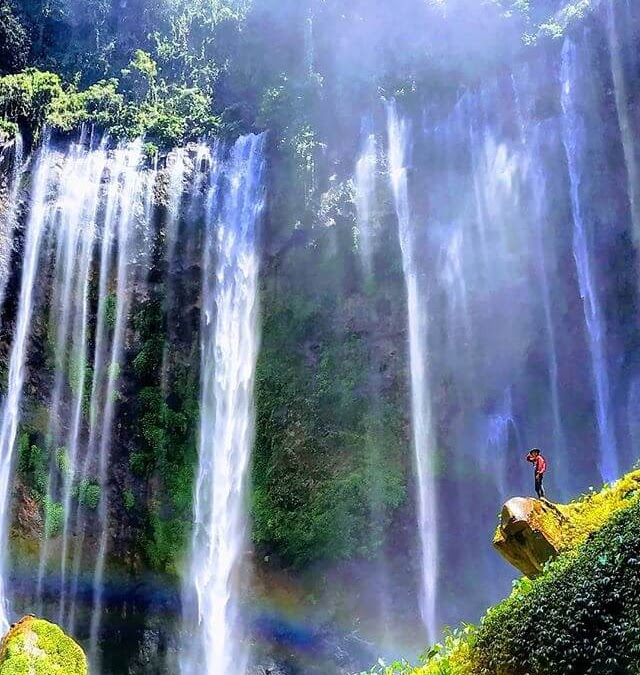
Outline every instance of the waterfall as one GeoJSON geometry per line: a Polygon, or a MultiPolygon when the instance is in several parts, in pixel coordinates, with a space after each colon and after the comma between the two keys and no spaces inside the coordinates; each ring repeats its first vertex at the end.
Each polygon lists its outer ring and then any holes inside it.
{"type": "Polygon", "coordinates": [[[565,464],[566,445],[565,434],[561,416],[559,388],[558,361],[556,342],[556,330],[554,325],[551,300],[551,290],[549,278],[549,264],[545,247],[545,234],[543,226],[545,219],[544,205],[547,201],[546,178],[540,155],[541,136],[549,131],[543,126],[538,125],[534,129],[528,142],[531,190],[533,202],[533,211],[532,215],[534,232],[533,236],[536,266],[542,299],[547,347],[550,397],[553,426],[553,432],[555,456],[565,464]]]}
{"type": "Polygon", "coordinates": [[[629,88],[624,66],[623,49],[619,37],[619,24],[625,25],[625,21],[630,22],[630,16],[628,4],[625,20],[622,21],[618,20],[615,0],[609,0],[606,5],[610,56],[617,113],[627,173],[628,183],[627,187],[631,213],[633,238],[636,245],[640,250],[640,163],[638,155],[637,136],[638,131],[634,118],[630,110],[629,88]]]}
{"type": "MultiPolygon", "coordinates": [[[[133,289],[132,266],[132,254],[136,251],[135,226],[138,206],[142,207],[143,218],[149,216],[146,211],[148,183],[140,169],[142,157],[142,142],[136,143],[116,149],[115,168],[111,179],[114,189],[110,190],[106,209],[107,215],[107,229],[114,232],[117,238],[116,282],[116,309],[106,376],[107,380],[104,396],[104,406],[98,437],[90,438],[90,448],[97,449],[97,483],[100,487],[98,514],[100,532],[98,554],[95,562],[93,580],[93,609],[91,618],[89,658],[96,663],[100,623],[102,618],[102,603],[103,581],[108,542],[108,473],[111,439],[115,414],[117,389],[123,353],[125,332],[133,289]]],[[[96,424],[91,430],[92,436],[98,428],[96,424]]]]}
{"type": "Polygon", "coordinates": [[[171,363],[170,344],[176,333],[176,322],[178,318],[175,314],[175,277],[177,273],[177,262],[176,258],[178,242],[180,214],[183,198],[185,174],[186,170],[185,155],[183,149],[178,149],[169,154],[167,161],[168,167],[168,191],[167,220],[165,226],[165,245],[167,270],[165,304],[165,312],[167,327],[167,338],[163,349],[161,383],[162,390],[165,394],[168,392],[171,363]]]}
{"type": "Polygon", "coordinates": [[[373,229],[372,210],[374,205],[376,185],[377,153],[376,136],[369,130],[370,124],[365,121],[363,125],[363,143],[361,153],[356,163],[355,174],[355,202],[357,214],[357,224],[359,236],[358,243],[364,271],[367,278],[370,278],[373,272],[373,229]]]}
{"type": "Polygon", "coordinates": [[[429,640],[434,642],[437,632],[436,606],[437,562],[438,558],[437,537],[436,487],[434,473],[435,438],[432,427],[427,345],[427,297],[420,284],[417,266],[418,254],[409,201],[407,163],[409,128],[407,121],[398,115],[395,100],[387,106],[389,170],[397,217],[407,297],[409,340],[409,360],[411,379],[413,441],[418,481],[418,521],[422,560],[421,611],[429,640]]]}
{"type": "MultiPolygon", "coordinates": [[[[41,596],[43,579],[50,552],[50,538],[56,534],[51,518],[57,504],[61,504],[63,512],[61,566],[61,588],[64,589],[67,553],[69,514],[79,446],[82,408],[87,372],[85,365],[88,347],[88,298],[91,267],[96,231],[101,182],[106,162],[106,151],[102,148],[93,152],[87,152],[79,145],[73,145],[65,158],[53,208],[58,214],[56,231],[51,235],[57,239],[54,266],[54,295],[50,305],[50,333],[54,337],[54,386],[50,402],[48,434],[50,464],[45,513],[48,521],[45,525],[44,541],[41,546],[37,591],[37,597],[41,596]],[[62,419],[68,419],[69,423],[66,431],[62,419]]],[[[58,620],[62,621],[65,606],[62,601],[58,620]]]]}
{"type": "Polygon", "coordinates": [[[585,172],[584,157],[587,132],[576,87],[579,75],[579,68],[577,48],[574,42],[567,38],[563,46],[561,74],[562,92],[561,98],[563,114],[562,122],[563,138],[570,181],[571,204],[573,219],[573,250],[584,311],[594,384],[600,452],[600,472],[604,481],[611,481],[619,476],[617,449],[611,408],[604,319],[598,292],[591,231],[582,198],[582,184],[585,172]]]}
{"type": "MultiPolygon", "coordinates": [[[[44,580],[48,571],[57,571],[56,597],[57,615],[50,617],[74,631],[79,577],[85,569],[93,569],[93,609],[90,627],[92,667],[97,668],[97,645],[102,614],[103,577],[108,545],[109,460],[128,317],[132,298],[143,279],[136,277],[136,269],[149,269],[151,196],[156,174],[142,168],[142,143],[134,142],[108,151],[104,142],[95,147],[84,138],[63,151],[53,149],[46,141],[37,154],[25,231],[21,289],[10,359],[9,386],[2,410],[0,488],[2,502],[0,538],[6,553],[12,484],[13,451],[18,425],[36,287],[49,311],[49,339],[53,347],[53,378],[48,402],[49,422],[43,436],[49,469],[43,499],[46,526],[41,540],[35,603],[44,611],[44,580]],[[94,277],[99,276],[97,316],[94,329],[91,288],[94,277]],[[47,266],[51,266],[51,285],[36,282],[41,271],[46,280],[47,266]]],[[[0,585],[3,624],[7,624],[6,557],[1,558],[0,585]]]]}
{"type": "MultiPolygon", "coordinates": [[[[505,499],[509,496],[508,471],[508,456],[510,441],[510,434],[512,430],[519,442],[520,441],[516,422],[513,411],[512,391],[510,387],[505,393],[497,409],[487,416],[486,423],[486,445],[480,457],[481,466],[487,475],[493,476],[500,499],[505,499]]],[[[518,442],[518,449],[522,451],[522,444],[518,442]]]]}
{"type": "Polygon", "coordinates": [[[14,232],[16,226],[19,206],[18,198],[23,168],[24,155],[23,140],[21,134],[17,132],[13,146],[12,170],[8,180],[8,187],[5,207],[0,215],[0,310],[4,302],[5,293],[10,274],[10,269],[13,246],[14,232]]]}
{"type": "Polygon", "coordinates": [[[246,670],[247,658],[242,627],[238,616],[243,548],[245,544],[245,487],[253,437],[253,386],[258,344],[257,309],[258,258],[256,225],[262,206],[262,137],[249,136],[238,139],[222,168],[212,170],[206,223],[202,273],[201,347],[201,389],[198,468],[195,485],[194,520],[190,563],[185,581],[185,593],[196,603],[185,602],[185,621],[189,639],[182,661],[182,671],[190,675],[242,675],[246,670]],[[186,616],[194,610],[196,616],[186,616]]]}
{"type": "Polygon", "coordinates": [[[34,290],[39,264],[41,243],[45,229],[51,216],[51,210],[47,202],[51,169],[48,147],[46,143],[40,153],[35,174],[32,206],[26,228],[26,237],[18,311],[9,363],[8,388],[2,408],[2,420],[0,424],[0,544],[2,548],[0,552],[0,631],[4,632],[9,628],[7,589],[7,545],[11,514],[11,497],[13,481],[14,451],[20,411],[20,403],[25,377],[26,356],[34,302],[34,290]]]}

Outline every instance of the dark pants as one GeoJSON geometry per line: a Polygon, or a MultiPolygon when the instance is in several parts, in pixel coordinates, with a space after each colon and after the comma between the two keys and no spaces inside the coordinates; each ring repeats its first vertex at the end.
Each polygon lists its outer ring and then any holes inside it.
{"type": "Polygon", "coordinates": [[[540,474],[535,476],[535,490],[537,494],[538,498],[545,498],[545,493],[543,485],[543,481],[544,475],[540,474]]]}

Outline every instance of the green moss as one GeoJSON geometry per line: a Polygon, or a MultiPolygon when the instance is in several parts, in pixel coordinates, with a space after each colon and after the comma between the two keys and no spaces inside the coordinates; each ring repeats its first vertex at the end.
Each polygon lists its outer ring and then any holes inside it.
{"type": "Polygon", "coordinates": [[[390,395],[376,402],[375,414],[371,413],[369,391],[370,356],[368,343],[364,336],[354,332],[343,334],[331,328],[336,312],[335,305],[326,299],[300,293],[280,298],[264,297],[263,345],[257,365],[256,386],[257,407],[256,440],[253,458],[252,529],[254,542],[267,551],[274,552],[290,564],[301,566],[318,559],[343,559],[374,556],[384,542],[384,536],[395,512],[405,499],[405,453],[402,409],[390,395]],[[307,354],[299,346],[312,345],[307,354]]]}
{"type": "Polygon", "coordinates": [[[125,509],[128,513],[132,511],[135,505],[135,496],[133,492],[130,488],[126,488],[123,494],[123,504],[125,509]]]}
{"type": "Polygon", "coordinates": [[[22,481],[30,488],[33,495],[37,500],[42,500],[46,493],[48,480],[49,454],[45,449],[35,444],[31,443],[30,433],[24,432],[20,434],[18,441],[18,473],[22,481]]]}
{"type": "Polygon", "coordinates": [[[45,532],[48,537],[55,537],[62,529],[64,514],[64,509],[62,504],[53,500],[48,496],[44,498],[43,504],[45,524],[45,532]]]}
{"type": "Polygon", "coordinates": [[[557,551],[564,552],[575,550],[593,534],[599,530],[616,512],[629,506],[631,500],[635,498],[640,492],[640,471],[633,471],[611,485],[606,485],[599,491],[590,490],[587,494],[567,505],[555,505],[565,518],[561,522],[550,514],[545,518],[545,512],[541,512],[539,526],[551,540],[557,551]]]}
{"type": "Polygon", "coordinates": [[[75,495],[80,505],[89,510],[96,510],[100,502],[101,494],[101,487],[95,480],[83,479],[77,486],[75,490],[75,495]]]}
{"type": "Polygon", "coordinates": [[[57,626],[44,620],[27,617],[13,627],[4,639],[0,656],[0,675],[88,675],[87,660],[80,646],[57,626]]]}

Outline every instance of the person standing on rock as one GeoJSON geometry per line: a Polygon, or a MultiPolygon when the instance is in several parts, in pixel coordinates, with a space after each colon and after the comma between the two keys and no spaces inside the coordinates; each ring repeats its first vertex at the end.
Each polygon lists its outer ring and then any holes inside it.
{"type": "Polygon", "coordinates": [[[535,490],[539,499],[545,498],[545,493],[543,485],[543,481],[547,466],[546,461],[538,448],[533,448],[526,456],[526,460],[534,465],[535,490]]]}

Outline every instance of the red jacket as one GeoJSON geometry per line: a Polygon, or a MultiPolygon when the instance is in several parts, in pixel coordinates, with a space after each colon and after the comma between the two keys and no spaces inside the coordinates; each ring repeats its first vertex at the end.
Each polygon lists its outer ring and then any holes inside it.
{"type": "Polygon", "coordinates": [[[540,453],[537,457],[533,458],[529,453],[526,457],[527,461],[528,461],[534,464],[534,470],[536,475],[543,475],[546,471],[546,462],[544,458],[540,453]]]}

